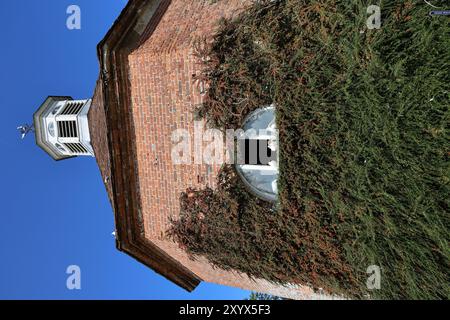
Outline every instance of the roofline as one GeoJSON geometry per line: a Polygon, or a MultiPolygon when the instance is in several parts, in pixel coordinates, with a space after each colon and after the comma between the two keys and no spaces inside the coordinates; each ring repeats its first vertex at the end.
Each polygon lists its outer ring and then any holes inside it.
{"type": "Polygon", "coordinates": [[[149,37],[161,19],[172,0],[130,0],[103,40],[96,46],[101,69],[100,73],[107,127],[107,136],[110,158],[112,197],[116,227],[116,244],[118,249],[128,254],[186,290],[191,291],[201,282],[200,278],[145,237],[140,205],[140,198],[137,174],[128,174],[123,172],[122,168],[126,167],[128,172],[137,173],[135,159],[137,155],[133,127],[133,120],[127,111],[131,106],[130,87],[127,58],[130,52],[149,37]],[[114,81],[114,85],[109,84],[114,81]]]}

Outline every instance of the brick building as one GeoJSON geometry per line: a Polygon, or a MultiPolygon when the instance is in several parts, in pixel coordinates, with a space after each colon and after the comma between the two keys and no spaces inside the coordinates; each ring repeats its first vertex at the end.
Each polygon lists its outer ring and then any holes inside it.
{"type": "Polygon", "coordinates": [[[37,143],[56,160],[78,155],[95,155],[115,214],[117,248],[128,254],[186,290],[192,291],[202,281],[210,282],[297,299],[324,298],[307,287],[288,285],[274,285],[263,279],[252,280],[240,273],[213,268],[205,258],[191,260],[185,252],[165,236],[170,217],[176,217],[179,213],[179,195],[189,187],[201,188],[207,185],[214,187],[219,166],[195,165],[175,165],[171,160],[171,134],[174,129],[183,128],[193,132],[194,126],[193,107],[203,101],[199,86],[193,81],[193,75],[199,72],[200,65],[193,54],[193,42],[200,37],[212,37],[220,17],[232,17],[252,1],[224,0],[131,0],[98,47],[98,56],[100,63],[100,74],[92,100],[79,100],[76,107],[71,97],[49,97],[34,116],[37,143]],[[51,128],[56,132],[57,138],[52,140],[51,128]],[[73,134],[77,130],[88,134],[73,134]]]}

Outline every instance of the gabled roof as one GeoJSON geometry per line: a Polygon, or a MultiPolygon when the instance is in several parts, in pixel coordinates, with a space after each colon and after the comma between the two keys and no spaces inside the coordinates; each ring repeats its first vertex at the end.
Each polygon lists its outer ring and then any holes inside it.
{"type": "Polygon", "coordinates": [[[90,108],[88,115],[88,121],[92,147],[95,152],[95,157],[109,197],[114,210],[112,186],[110,180],[111,174],[111,170],[109,153],[107,125],[103,92],[101,79],[98,79],[96,85],[90,108]]]}
{"type": "MultiPolygon", "coordinates": [[[[136,150],[131,112],[131,102],[128,63],[127,56],[150,36],[164,14],[171,1],[167,0],[131,0],[102,41],[98,45],[98,55],[100,62],[100,79],[96,89],[97,96],[102,96],[102,102],[97,103],[103,109],[105,120],[105,127],[101,130],[106,136],[107,152],[100,150],[99,146],[106,144],[93,142],[95,153],[113,205],[116,225],[116,244],[118,249],[125,252],[188,291],[192,291],[201,281],[197,276],[146,238],[144,234],[140,204],[139,187],[137,176],[136,150]],[[108,163],[108,168],[104,167],[108,163]]],[[[96,108],[89,115],[91,122],[96,108]]],[[[102,116],[102,112],[98,112],[98,116],[102,116]]]]}
{"type": "Polygon", "coordinates": [[[47,114],[49,110],[49,108],[53,106],[55,102],[67,100],[73,100],[72,97],[64,96],[50,96],[46,98],[46,99],[35,113],[34,112],[33,119],[34,123],[36,144],[40,147],[56,161],[62,160],[75,157],[73,156],[64,156],[59,154],[55,152],[53,148],[46,140],[45,135],[45,130],[47,129],[42,126],[43,120],[47,114]]]}

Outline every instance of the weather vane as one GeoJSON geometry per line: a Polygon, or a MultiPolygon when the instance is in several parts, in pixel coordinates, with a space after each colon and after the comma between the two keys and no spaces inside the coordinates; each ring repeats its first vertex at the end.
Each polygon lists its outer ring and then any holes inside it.
{"type": "Polygon", "coordinates": [[[21,139],[24,139],[30,132],[34,132],[34,125],[31,125],[25,124],[18,127],[17,126],[17,130],[21,133],[21,139]]]}

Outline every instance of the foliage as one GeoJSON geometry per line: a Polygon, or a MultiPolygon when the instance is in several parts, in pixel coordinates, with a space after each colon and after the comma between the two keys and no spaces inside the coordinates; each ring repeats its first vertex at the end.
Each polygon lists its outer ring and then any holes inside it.
{"type": "Polygon", "coordinates": [[[280,297],[267,294],[255,292],[252,292],[249,297],[248,300],[286,300],[280,297]]]}
{"type": "Polygon", "coordinates": [[[182,196],[182,219],[174,223],[173,236],[191,253],[205,256],[218,266],[237,269],[255,277],[306,284],[331,292],[361,298],[369,294],[375,298],[449,298],[449,168],[450,28],[444,17],[429,17],[429,6],[419,2],[390,0],[382,2],[382,25],[380,30],[367,30],[367,4],[362,1],[288,0],[284,1],[260,1],[232,21],[223,21],[220,30],[210,47],[200,46],[198,52],[206,63],[203,78],[209,80],[208,100],[196,111],[213,125],[223,128],[239,127],[246,114],[260,106],[275,102],[277,106],[277,122],[280,134],[279,210],[275,210],[246,192],[234,174],[228,169],[221,177],[218,190],[191,190],[182,196]],[[382,271],[381,290],[368,291],[366,287],[368,265],[379,265],[382,271]]]}

